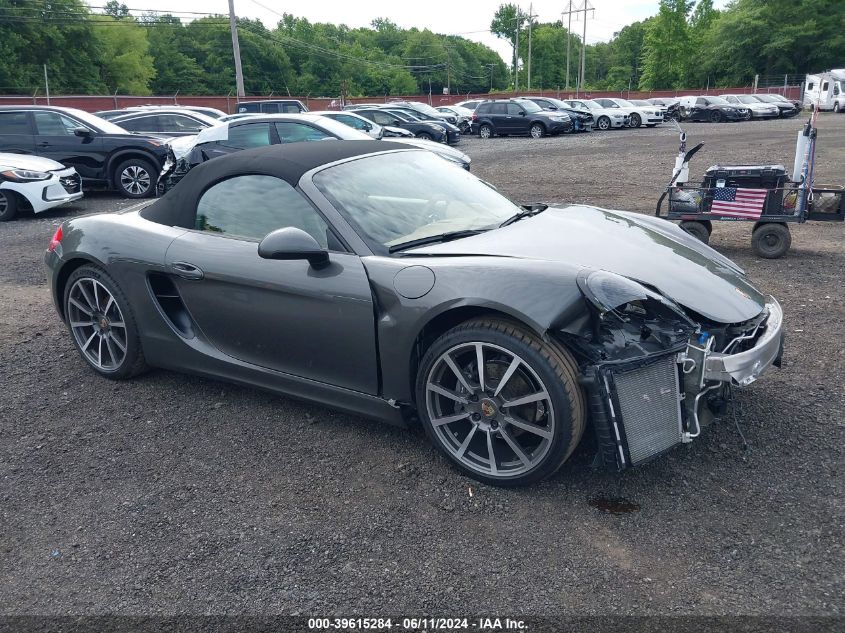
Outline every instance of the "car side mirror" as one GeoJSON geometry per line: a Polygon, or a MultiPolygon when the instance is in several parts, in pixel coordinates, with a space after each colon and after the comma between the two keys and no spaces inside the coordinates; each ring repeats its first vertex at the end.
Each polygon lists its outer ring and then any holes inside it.
{"type": "Polygon", "coordinates": [[[77,127],[73,129],[73,134],[78,137],[88,137],[92,135],[92,131],[87,128],[83,127],[77,127]]]}
{"type": "Polygon", "coordinates": [[[520,110],[519,113],[520,116],[525,116],[526,114],[527,113],[523,110],[520,110]]]}
{"type": "Polygon", "coordinates": [[[554,105],[549,105],[548,108],[549,110],[554,111],[558,110],[558,107],[554,105]]]}
{"type": "Polygon", "coordinates": [[[315,268],[322,268],[329,264],[329,256],[327,250],[320,246],[311,235],[300,229],[293,227],[285,227],[271,232],[261,240],[258,246],[258,256],[264,259],[281,260],[299,260],[306,259],[315,268]]]}

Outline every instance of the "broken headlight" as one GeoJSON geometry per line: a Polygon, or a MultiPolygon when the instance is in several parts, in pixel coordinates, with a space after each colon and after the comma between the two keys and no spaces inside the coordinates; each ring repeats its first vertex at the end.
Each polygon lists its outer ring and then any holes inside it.
{"type": "Polygon", "coordinates": [[[681,307],[660,294],[633,280],[618,274],[607,271],[600,270],[596,271],[583,271],[578,275],[577,282],[582,294],[599,312],[601,316],[611,313],[625,322],[630,317],[655,317],[672,315],[673,320],[679,319],[692,326],[696,326],[686,315],[681,307]]]}

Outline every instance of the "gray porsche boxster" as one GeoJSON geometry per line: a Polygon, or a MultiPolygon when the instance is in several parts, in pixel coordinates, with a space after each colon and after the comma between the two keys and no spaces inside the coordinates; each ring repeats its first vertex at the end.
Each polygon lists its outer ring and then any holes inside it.
{"type": "Polygon", "coordinates": [[[570,456],[588,427],[595,436],[600,461],[619,469],[637,465],[695,437],[729,404],[732,388],[748,386],[782,357],[783,324],[781,306],[755,289],[738,266],[664,219],[584,206],[518,206],[469,173],[429,152],[383,141],[345,141],[264,147],[209,161],[191,170],[177,187],[143,209],[75,218],[60,225],[45,255],[55,305],[84,361],[105,378],[126,379],[152,366],[191,372],[264,388],[398,424],[419,421],[444,455],[471,476],[498,485],[526,484],[551,475],[570,456]]]}

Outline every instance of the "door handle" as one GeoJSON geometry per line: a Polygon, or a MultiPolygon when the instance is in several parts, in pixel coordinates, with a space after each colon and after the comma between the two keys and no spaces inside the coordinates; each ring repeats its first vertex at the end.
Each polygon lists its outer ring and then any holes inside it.
{"type": "Polygon", "coordinates": [[[177,275],[183,278],[191,280],[199,280],[203,278],[203,272],[199,267],[187,262],[173,262],[170,266],[171,270],[177,275]]]}
{"type": "Polygon", "coordinates": [[[45,141],[44,141],[37,143],[38,148],[39,147],[45,147],[45,148],[50,146],[50,143],[45,141]]]}

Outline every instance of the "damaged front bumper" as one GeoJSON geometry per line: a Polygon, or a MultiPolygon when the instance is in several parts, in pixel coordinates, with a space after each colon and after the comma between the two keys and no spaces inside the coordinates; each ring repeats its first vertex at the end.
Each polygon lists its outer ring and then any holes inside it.
{"type": "Polygon", "coordinates": [[[704,380],[709,381],[729,382],[737,386],[746,386],[752,383],[769,367],[773,365],[779,366],[783,351],[783,313],[781,305],[771,296],[765,306],[769,316],[761,326],[764,330],[751,349],[737,353],[710,353],[704,360],[704,380]]]}
{"type": "Polygon", "coordinates": [[[590,412],[599,448],[599,456],[604,463],[622,469],[644,463],[680,444],[693,441],[701,432],[702,427],[723,411],[729,400],[731,387],[743,387],[752,383],[772,365],[779,366],[783,351],[783,312],[776,299],[770,298],[766,304],[765,315],[754,328],[733,339],[719,352],[712,349],[715,339],[706,332],[696,332],[686,346],[639,359],[604,363],[588,368],[585,378],[590,404],[590,412]]]}

